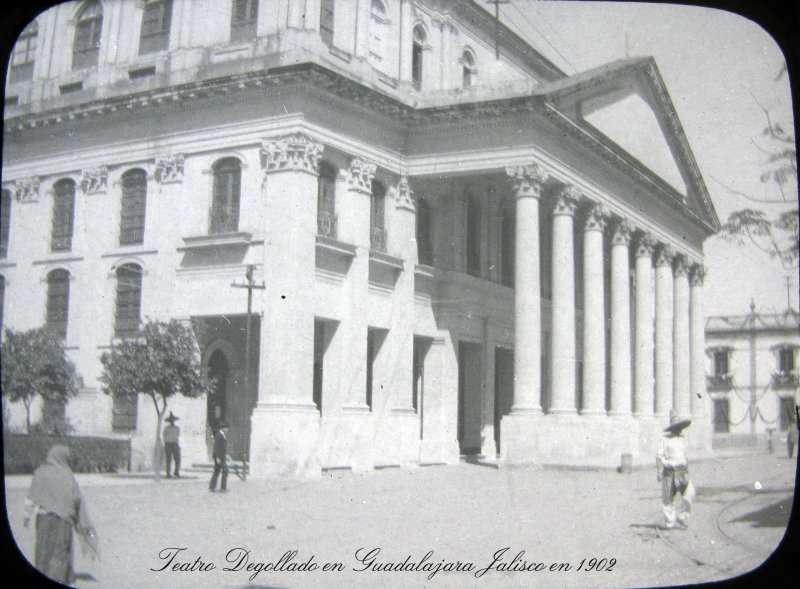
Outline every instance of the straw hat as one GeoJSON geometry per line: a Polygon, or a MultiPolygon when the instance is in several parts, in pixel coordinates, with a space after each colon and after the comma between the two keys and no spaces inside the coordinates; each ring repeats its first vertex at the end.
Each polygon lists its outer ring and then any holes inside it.
{"type": "Polygon", "coordinates": [[[673,413],[670,417],[670,425],[663,430],[664,432],[679,433],[691,424],[691,419],[687,418],[682,418],[677,415],[673,413]]]}
{"type": "Polygon", "coordinates": [[[175,421],[179,420],[179,417],[175,416],[173,412],[171,411],[169,416],[165,419],[165,421],[171,423],[169,424],[174,424],[175,421]]]}

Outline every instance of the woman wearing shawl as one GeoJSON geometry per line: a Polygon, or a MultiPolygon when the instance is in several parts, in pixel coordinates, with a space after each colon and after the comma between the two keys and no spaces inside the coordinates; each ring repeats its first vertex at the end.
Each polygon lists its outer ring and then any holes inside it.
{"type": "Polygon", "coordinates": [[[89,518],[87,508],[79,487],[68,465],[70,451],[68,447],[57,445],[51,448],[45,462],[34,473],[31,487],[26,500],[26,510],[25,527],[30,526],[30,516],[36,514],[36,534],[35,567],[49,577],[62,583],[69,584],[72,580],[72,528],[75,527],[79,535],[84,553],[90,549],[93,558],[98,557],[98,538],[89,518]]]}

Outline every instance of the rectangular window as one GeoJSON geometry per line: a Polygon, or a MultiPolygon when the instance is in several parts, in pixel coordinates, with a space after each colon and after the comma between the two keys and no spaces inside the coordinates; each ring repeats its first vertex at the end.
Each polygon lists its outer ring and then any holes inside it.
{"type": "Polygon", "coordinates": [[[258,0],[233,0],[232,6],[231,33],[230,39],[232,43],[249,41],[257,36],[258,0]]]}
{"type": "Polygon", "coordinates": [[[135,264],[127,264],[117,269],[117,282],[115,328],[115,337],[122,338],[137,335],[140,328],[141,306],[142,268],[135,264]]]}
{"type": "Polygon", "coordinates": [[[172,0],[151,0],[145,4],[142,20],[139,53],[143,54],[166,50],[169,46],[169,40],[171,21],[172,0]]]}
{"type": "Polygon", "coordinates": [[[144,172],[133,171],[126,174],[123,178],[123,188],[120,231],[120,245],[142,244],[144,236],[146,200],[146,176],[144,172]]]}
{"type": "Polygon", "coordinates": [[[68,320],[70,276],[66,270],[60,269],[55,269],[48,276],[48,284],[45,322],[48,329],[62,340],[66,339],[68,320]]]}
{"type": "Polygon", "coordinates": [[[716,399],[713,406],[714,416],[714,433],[729,433],[729,411],[730,403],[728,399],[716,399]]]}
{"type": "Polygon", "coordinates": [[[782,373],[787,373],[793,371],[795,368],[795,350],[792,348],[782,348],[779,352],[779,371],[782,373]]]}
{"type": "Polygon", "coordinates": [[[715,376],[721,376],[725,375],[729,373],[729,355],[728,351],[715,351],[714,354],[714,372],[715,376]]]}
{"type": "Polygon", "coordinates": [[[73,232],[74,219],[75,187],[70,181],[59,183],[55,190],[51,237],[51,251],[70,251],[73,232]]]}
{"type": "Polygon", "coordinates": [[[137,395],[113,395],[112,422],[112,427],[113,431],[131,431],[137,429],[137,410],[138,400],[137,395]]]}
{"type": "Polygon", "coordinates": [[[98,61],[102,18],[88,18],[78,22],[76,26],[75,39],[73,51],[73,59],[72,70],[88,68],[97,65],[98,61]]]}
{"type": "Polygon", "coordinates": [[[10,191],[3,190],[0,199],[0,258],[7,258],[8,250],[10,225],[11,205],[12,200],[10,191]]]}
{"type": "Polygon", "coordinates": [[[334,20],[335,0],[321,0],[320,27],[320,35],[323,42],[330,46],[332,46],[334,42],[334,20]]]}
{"type": "Polygon", "coordinates": [[[19,38],[12,51],[9,70],[9,83],[13,83],[32,80],[33,76],[33,71],[34,61],[37,43],[37,30],[33,22],[33,26],[30,30],[26,29],[19,38]]]}
{"type": "Polygon", "coordinates": [[[779,418],[780,431],[786,431],[796,421],[794,397],[781,397],[779,408],[780,413],[779,418]]]}

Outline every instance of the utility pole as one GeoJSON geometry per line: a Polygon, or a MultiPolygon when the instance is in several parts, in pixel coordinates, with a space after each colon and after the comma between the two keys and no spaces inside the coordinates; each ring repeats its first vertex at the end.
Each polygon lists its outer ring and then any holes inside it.
{"type": "Polygon", "coordinates": [[[487,4],[494,4],[495,8],[495,46],[496,60],[500,60],[500,44],[499,37],[500,15],[500,4],[509,4],[511,0],[487,0],[487,4]]]}
{"type": "MultiPolygon", "coordinates": [[[[253,277],[255,266],[249,263],[246,272],[246,282],[242,284],[232,283],[231,286],[235,288],[242,288],[247,289],[248,293],[246,323],[246,334],[244,368],[244,389],[246,395],[250,396],[250,368],[251,346],[251,332],[252,302],[253,290],[265,290],[265,283],[255,284],[253,277]]],[[[249,443],[251,431],[248,431],[247,446],[245,459],[249,462],[249,443]]]]}

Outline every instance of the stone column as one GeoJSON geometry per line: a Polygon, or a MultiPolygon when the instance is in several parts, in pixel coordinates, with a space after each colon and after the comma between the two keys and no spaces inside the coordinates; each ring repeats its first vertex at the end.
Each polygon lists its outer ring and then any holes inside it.
{"type": "Polygon", "coordinates": [[[672,407],[673,377],[672,286],[673,279],[671,269],[673,254],[668,246],[662,245],[657,249],[655,276],[655,372],[655,395],[656,415],[660,417],[666,417],[672,407]]]}
{"type": "Polygon", "coordinates": [[[630,226],[624,220],[617,224],[612,238],[611,261],[611,334],[610,367],[611,401],[609,415],[620,416],[629,416],[631,412],[630,298],[629,257],[630,226]]]}
{"type": "Polygon", "coordinates": [[[553,414],[575,413],[575,335],[574,252],[573,219],[579,196],[578,190],[571,186],[566,186],[559,192],[553,215],[552,260],[552,280],[554,296],[552,298],[552,326],[550,364],[552,400],[549,412],[553,414]]]}
{"type": "Polygon", "coordinates": [[[515,351],[514,362],[515,378],[512,414],[541,414],[541,323],[539,257],[539,199],[542,186],[548,177],[546,171],[537,164],[506,168],[507,173],[512,179],[516,203],[515,284],[515,332],[514,337],[515,351]]]}
{"type": "Polygon", "coordinates": [[[263,141],[261,163],[265,173],[263,188],[264,207],[271,212],[267,217],[263,264],[264,280],[268,286],[263,296],[264,312],[261,327],[258,404],[252,415],[251,460],[254,476],[276,475],[299,476],[319,471],[316,453],[316,444],[319,427],[319,414],[313,400],[314,292],[317,221],[317,173],[323,147],[301,132],[289,136],[263,141]]]}
{"type": "Polygon", "coordinates": [[[688,267],[684,256],[678,256],[674,262],[673,273],[673,335],[674,339],[673,354],[673,368],[674,372],[673,389],[673,408],[676,414],[682,417],[688,417],[690,413],[689,399],[690,391],[690,345],[689,322],[689,296],[688,267]]]}
{"type": "Polygon", "coordinates": [[[706,384],[704,360],[705,354],[703,295],[704,267],[697,263],[692,269],[690,285],[690,362],[691,398],[690,404],[692,417],[695,422],[700,422],[705,415],[706,395],[706,384]]]}
{"type": "Polygon", "coordinates": [[[481,411],[481,454],[487,459],[492,460],[496,458],[497,450],[495,440],[494,420],[495,412],[495,347],[493,342],[491,321],[489,317],[483,317],[482,322],[482,375],[483,381],[481,411]]]}
{"type": "Polygon", "coordinates": [[[583,361],[583,405],[580,412],[584,415],[602,415],[606,414],[605,403],[606,364],[605,357],[605,311],[603,238],[609,211],[600,205],[594,204],[589,211],[584,230],[584,261],[583,265],[584,283],[584,304],[583,333],[584,350],[583,361]]]}
{"type": "Polygon", "coordinates": [[[649,235],[645,234],[639,237],[635,254],[636,288],[635,315],[635,386],[634,391],[635,399],[634,412],[637,417],[651,417],[654,412],[654,321],[653,276],[652,258],[654,253],[655,243],[649,235]]]}

